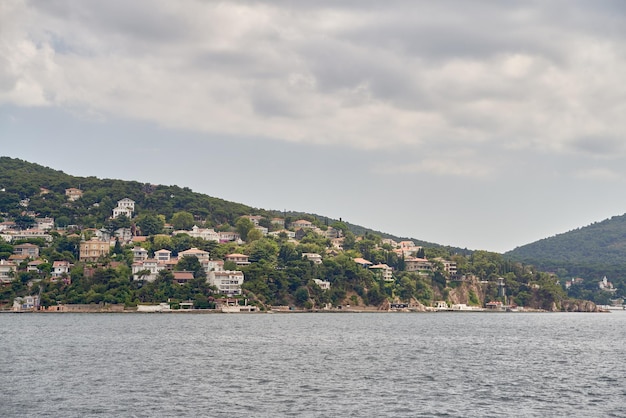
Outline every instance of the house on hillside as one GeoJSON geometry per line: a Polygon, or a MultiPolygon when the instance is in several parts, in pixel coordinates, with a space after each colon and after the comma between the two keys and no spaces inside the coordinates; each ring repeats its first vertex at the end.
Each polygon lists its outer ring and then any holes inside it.
{"type": "Polygon", "coordinates": [[[134,247],[131,251],[133,255],[133,260],[134,262],[138,261],[142,261],[148,259],[148,252],[145,248],[139,247],[134,247]]]}
{"type": "Polygon", "coordinates": [[[16,245],[15,244],[13,253],[17,255],[22,255],[32,259],[35,259],[39,257],[39,246],[28,243],[16,245]]]}
{"type": "Polygon", "coordinates": [[[242,271],[211,271],[208,275],[207,280],[209,284],[216,287],[219,293],[229,296],[241,295],[242,293],[241,287],[244,281],[244,275],[242,271]]]}
{"type": "Polygon", "coordinates": [[[133,275],[133,279],[136,281],[144,280],[145,281],[151,282],[155,281],[158,276],[159,272],[167,268],[165,263],[160,263],[154,259],[146,259],[146,260],[134,262],[131,267],[131,271],[133,275]]]}
{"type": "Polygon", "coordinates": [[[409,257],[404,259],[405,267],[405,271],[411,272],[416,271],[432,271],[432,263],[424,258],[409,257]]]}
{"type": "Polygon", "coordinates": [[[54,228],[54,218],[46,217],[42,218],[37,218],[35,219],[36,227],[37,229],[44,230],[50,230],[54,228]]]}
{"type": "Polygon", "coordinates": [[[75,201],[81,198],[83,194],[82,190],[75,188],[67,188],[69,189],[65,189],[65,194],[69,201],[75,201]]]}
{"type": "Polygon", "coordinates": [[[183,285],[189,282],[194,279],[193,272],[189,271],[174,271],[172,273],[174,277],[174,281],[178,284],[183,285]]]}
{"type": "Polygon", "coordinates": [[[240,238],[240,234],[236,232],[232,231],[225,231],[221,232],[218,232],[219,236],[219,242],[234,242],[232,241],[238,242],[242,242],[240,238]]]}
{"type": "Polygon", "coordinates": [[[281,228],[281,229],[285,227],[285,222],[284,218],[280,218],[277,217],[273,218],[272,218],[270,222],[274,227],[281,228]]]}
{"type": "Polygon", "coordinates": [[[289,226],[290,228],[294,230],[303,229],[309,229],[314,227],[313,223],[303,219],[292,222],[289,226]]]}
{"type": "Polygon", "coordinates": [[[302,257],[311,261],[315,264],[322,264],[322,257],[320,254],[314,253],[302,253],[302,257]]]}
{"type": "Polygon", "coordinates": [[[390,282],[394,281],[393,276],[393,269],[386,264],[376,264],[378,265],[373,265],[368,268],[373,272],[379,277],[385,281],[390,282]]]}
{"type": "Polygon", "coordinates": [[[97,261],[101,256],[106,256],[110,253],[111,247],[111,241],[101,241],[96,239],[92,239],[88,241],[81,241],[80,246],[79,260],[85,262],[93,261],[97,261]]]}
{"type": "Polygon", "coordinates": [[[14,279],[17,269],[17,265],[13,262],[5,260],[0,260],[0,283],[10,283],[14,279]]]}
{"type": "Polygon", "coordinates": [[[165,262],[170,261],[171,257],[171,251],[166,249],[161,249],[154,252],[154,257],[157,261],[161,262],[165,262]]]}
{"type": "Polygon", "coordinates": [[[318,286],[323,290],[329,290],[331,286],[331,283],[328,281],[323,280],[319,279],[313,279],[317,286],[318,286]]]}
{"type": "Polygon", "coordinates": [[[209,252],[204,251],[194,247],[194,248],[189,249],[178,253],[179,259],[182,257],[193,256],[194,256],[200,261],[205,259],[209,260],[210,256],[209,252]]]}
{"type": "Polygon", "coordinates": [[[130,219],[133,217],[135,202],[129,198],[125,198],[117,201],[117,207],[113,209],[112,218],[116,218],[122,215],[123,213],[126,217],[130,219]]]}
{"type": "Polygon", "coordinates": [[[259,226],[259,222],[264,218],[263,216],[253,215],[244,215],[240,217],[243,218],[245,218],[250,220],[256,228],[256,226],[259,226]]]}
{"type": "Polygon", "coordinates": [[[175,236],[177,234],[184,233],[194,238],[199,238],[203,239],[207,241],[212,241],[219,242],[220,238],[219,234],[215,230],[211,228],[200,228],[196,225],[194,225],[191,231],[180,230],[174,232],[175,236]]]}
{"type": "Polygon", "coordinates": [[[357,257],[359,258],[354,258],[354,262],[358,265],[364,268],[369,268],[373,263],[363,258],[357,257]]]}
{"type": "Polygon", "coordinates": [[[229,261],[233,262],[237,265],[248,265],[250,264],[248,256],[244,254],[234,253],[233,254],[229,254],[225,256],[225,261],[229,261]]]}
{"type": "Polygon", "coordinates": [[[58,278],[64,275],[69,275],[69,273],[71,265],[68,261],[64,261],[62,260],[60,261],[54,261],[53,263],[52,270],[51,274],[53,278],[58,278]]]}

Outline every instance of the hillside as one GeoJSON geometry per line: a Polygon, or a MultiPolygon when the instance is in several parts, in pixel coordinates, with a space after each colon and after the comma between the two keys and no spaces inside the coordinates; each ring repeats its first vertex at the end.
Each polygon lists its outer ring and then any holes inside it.
{"type": "MultiPolygon", "coordinates": [[[[618,294],[623,294],[626,289],[626,215],[620,215],[590,225],[519,247],[505,254],[505,256],[517,261],[533,265],[541,269],[558,273],[561,278],[566,279],[579,277],[583,279],[582,289],[570,288],[570,294],[587,297],[598,291],[598,283],[605,275],[611,281],[618,294]]],[[[605,294],[601,300],[596,296],[591,298],[597,301],[606,302],[611,295],[605,294]]]]}
{"type": "MultiPolygon", "coordinates": [[[[258,209],[239,203],[232,202],[195,192],[186,187],[146,184],[134,181],[73,176],[57,170],[18,159],[0,156],[0,190],[4,190],[0,195],[0,211],[14,215],[22,211],[21,200],[29,198],[28,209],[37,213],[41,216],[50,216],[66,224],[78,224],[82,227],[100,227],[110,215],[118,200],[128,198],[134,200],[143,213],[161,214],[169,220],[175,212],[184,211],[192,213],[197,219],[213,226],[224,224],[234,225],[236,219],[243,215],[258,215],[268,217],[285,217],[289,219],[303,218],[324,225],[328,225],[338,220],[321,215],[302,212],[258,209]],[[79,188],[84,191],[83,197],[71,206],[65,205],[65,188],[79,188]],[[40,194],[41,187],[54,193],[40,194]]],[[[418,245],[433,247],[443,247],[442,245],[408,237],[399,237],[359,225],[343,222],[355,235],[376,234],[382,237],[397,240],[412,240],[418,245]]],[[[447,246],[450,251],[467,254],[469,250],[447,246]]]]}
{"type": "Polygon", "coordinates": [[[626,266],[626,215],[621,215],[574,230],[519,247],[505,254],[514,259],[546,268],[586,269],[593,268],[608,269],[612,271],[616,269],[624,270],[626,266]]]}
{"type": "Polygon", "coordinates": [[[62,304],[109,304],[133,306],[170,300],[176,303],[191,301],[195,307],[211,306],[214,299],[227,294],[251,301],[262,309],[272,306],[322,307],[347,305],[386,309],[392,303],[432,306],[441,302],[482,306],[489,302],[549,310],[580,309],[581,304],[569,300],[553,276],[519,263],[513,263],[496,253],[462,250],[419,241],[399,242],[400,238],[318,215],[259,209],[194,192],[184,187],[147,184],[131,181],[78,177],[20,160],[2,157],[0,161],[0,264],[0,305],[8,305],[14,298],[38,294],[44,307],[62,304]],[[132,205],[128,212],[121,205],[132,205]]]}

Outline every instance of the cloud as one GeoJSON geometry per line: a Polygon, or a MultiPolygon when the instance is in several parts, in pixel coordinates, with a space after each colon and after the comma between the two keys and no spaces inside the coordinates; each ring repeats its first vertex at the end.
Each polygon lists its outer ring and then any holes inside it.
{"type": "MultiPolygon", "coordinates": [[[[62,1],[30,2],[15,0],[3,3],[0,54],[0,102],[26,106],[53,106],[150,121],[166,127],[216,134],[274,138],[279,140],[346,146],[361,149],[393,149],[418,150],[452,145],[467,150],[489,145],[492,150],[533,150],[544,153],[625,154],[614,139],[626,135],[626,85],[621,81],[626,70],[624,6],[616,2],[528,3],[390,1],[383,6],[377,2],[270,2],[62,1]]],[[[453,165],[436,160],[406,170],[454,170],[453,165]]],[[[489,174],[482,164],[465,171],[457,166],[457,173],[489,174]]]]}
{"type": "Polygon", "coordinates": [[[584,169],[579,171],[575,174],[576,178],[583,180],[588,180],[605,182],[607,181],[611,182],[623,180],[624,178],[623,174],[609,168],[592,168],[588,169],[584,169]]]}

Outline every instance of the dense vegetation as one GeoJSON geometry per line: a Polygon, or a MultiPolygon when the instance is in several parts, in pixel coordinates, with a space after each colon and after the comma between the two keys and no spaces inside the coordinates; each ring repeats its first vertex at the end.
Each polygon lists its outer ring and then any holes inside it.
{"type": "MultiPolygon", "coordinates": [[[[378,306],[389,301],[416,301],[428,306],[438,299],[478,305],[488,301],[506,299],[498,294],[497,279],[502,277],[506,285],[508,302],[523,306],[547,309],[559,308],[566,296],[555,275],[540,272],[530,265],[511,261],[499,254],[482,251],[470,251],[414,241],[426,248],[420,255],[433,261],[432,271],[404,272],[404,261],[383,238],[397,238],[361,227],[315,215],[257,209],[196,193],[187,188],[146,184],[130,181],[78,177],[23,161],[0,156],[0,218],[13,221],[23,229],[33,225],[33,216],[54,218],[58,231],[53,231],[51,244],[34,238],[28,241],[39,245],[45,263],[39,267],[39,272],[27,272],[23,262],[13,282],[0,289],[0,300],[6,304],[16,296],[39,293],[43,305],[66,303],[116,303],[131,306],[139,303],[192,300],[197,307],[210,307],[217,296],[208,284],[197,260],[181,260],[175,270],[194,271],[194,280],[183,285],[174,282],[172,272],[163,271],[153,283],[132,279],[130,268],[132,262],[131,245],[124,246],[117,243],[109,254],[92,263],[79,263],[78,252],[80,240],[89,237],[96,228],[111,232],[123,226],[148,237],[141,245],[151,253],[164,247],[174,255],[193,247],[208,251],[213,258],[220,259],[231,252],[249,255],[251,265],[239,267],[245,274],[244,297],[259,306],[284,305],[307,307],[348,304],[362,306],[378,306]],[[272,230],[271,217],[283,217],[288,225],[291,220],[305,219],[324,230],[329,226],[341,230],[345,238],[342,251],[333,250],[329,239],[310,231],[295,242],[288,240],[285,234],[274,237],[264,237],[241,215],[260,215],[259,224],[272,230]],[[189,229],[194,225],[213,228],[218,231],[237,231],[245,240],[244,244],[219,243],[183,235],[163,235],[166,222],[176,229],[189,229]],[[374,272],[355,263],[355,257],[363,257],[374,263],[384,263],[395,269],[393,281],[386,281],[374,272]],[[132,220],[125,217],[111,219],[111,210],[122,197],[135,200],[135,215],[132,220]],[[68,276],[56,281],[50,280],[51,264],[60,260],[69,261],[73,266],[68,276]],[[469,281],[461,281],[447,273],[437,258],[451,260],[457,264],[459,277],[475,277],[469,281]],[[79,186],[83,193],[82,198],[70,203],[65,195],[65,189],[79,186]],[[317,264],[302,257],[303,253],[323,254],[323,263],[317,264]],[[330,281],[331,289],[323,291],[315,282],[315,278],[330,281]]],[[[0,243],[0,259],[7,259],[18,242],[0,243]]]]}
{"type": "Polygon", "coordinates": [[[583,282],[573,286],[570,290],[571,296],[590,299],[603,304],[607,303],[611,297],[624,297],[626,293],[626,215],[621,215],[574,230],[519,247],[505,254],[509,258],[525,263],[534,265],[542,270],[555,272],[564,281],[578,277],[583,278],[583,282]],[[598,291],[598,283],[606,275],[617,290],[614,295],[598,291]]]}

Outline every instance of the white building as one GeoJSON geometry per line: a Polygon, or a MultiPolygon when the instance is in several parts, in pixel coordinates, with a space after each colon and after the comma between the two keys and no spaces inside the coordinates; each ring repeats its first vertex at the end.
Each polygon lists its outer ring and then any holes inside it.
{"type": "Polygon", "coordinates": [[[133,255],[133,261],[137,262],[138,261],[143,261],[147,259],[148,259],[148,251],[145,249],[141,247],[136,247],[131,250],[133,255]]]}
{"type": "Polygon", "coordinates": [[[242,295],[241,287],[244,281],[244,274],[240,271],[211,271],[208,275],[207,280],[211,285],[216,287],[219,293],[229,296],[238,295],[242,295]]]}
{"type": "Polygon", "coordinates": [[[133,217],[134,208],[135,202],[127,197],[117,202],[117,207],[113,209],[113,218],[116,218],[123,214],[127,216],[129,219],[133,217]]]}
{"type": "Polygon", "coordinates": [[[194,238],[201,238],[208,241],[212,241],[219,242],[221,236],[214,229],[210,228],[200,228],[196,225],[194,225],[191,231],[182,230],[174,231],[174,235],[183,233],[188,235],[194,238]]]}
{"type": "Polygon", "coordinates": [[[376,273],[379,277],[388,282],[393,281],[393,269],[387,265],[385,264],[376,264],[378,265],[373,265],[369,267],[369,269],[376,273]]]}
{"type": "Polygon", "coordinates": [[[15,298],[12,308],[13,311],[30,310],[36,310],[39,306],[39,296],[36,295],[32,296],[19,297],[15,298]]]}
{"type": "Polygon", "coordinates": [[[322,264],[322,257],[320,254],[314,253],[302,253],[302,257],[307,259],[311,261],[315,264],[322,264]]]}
{"type": "Polygon", "coordinates": [[[322,290],[326,290],[330,289],[331,285],[329,281],[327,281],[319,279],[314,279],[314,281],[322,290]]]}
{"type": "Polygon", "coordinates": [[[166,262],[170,261],[171,257],[171,251],[170,251],[166,249],[160,249],[162,250],[155,251],[154,254],[156,260],[160,262],[166,262]]]}
{"type": "Polygon", "coordinates": [[[189,249],[181,252],[179,252],[179,259],[182,257],[190,256],[194,256],[200,261],[204,260],[208,260],[210,257],[210,253],[199,249],[194,247],[194,248],[189,249]]]}
{"type": "Polygon", "coordinates": [[[412,271],[419,271],[423,270],[428,271],[432,270],[432,263],[426,259],[410,257],[404,260],[405,264],[405,271],[411,272],[412,271]]]}
{"type": "Polygon", "coordinates": [[[4,260],[0,260],[0,283],[10,283],[14,278],[17,268],[16,264],[10,261],[4,260]]]}
{"type": "Polygon", "coordinates": [[[35,220],[36,224],[36,228],[42,230],[50,230],[54,228],[54,218],[46,217],[44,218],[36,218],[35,220]]]}
{"type": "Polygon", "coordinates": [[[53,263],[52,270],[51,274],[53,278],[57,278],[65,274],[69,274],[69,271],[71,266],[69,262],[67,261],[54,261],[53,263]]]}
{"type": "Polygon", "coordinates": [[[132,264],[131,269],[133,275],[133,279],[137,281],[142,280],[146,281],[151,282],[155,281],[160,271],[165,269],[166,267],[165,263],[160,263],[154,259],[147,259],[142,261],[138,261],[132,264]]]}

